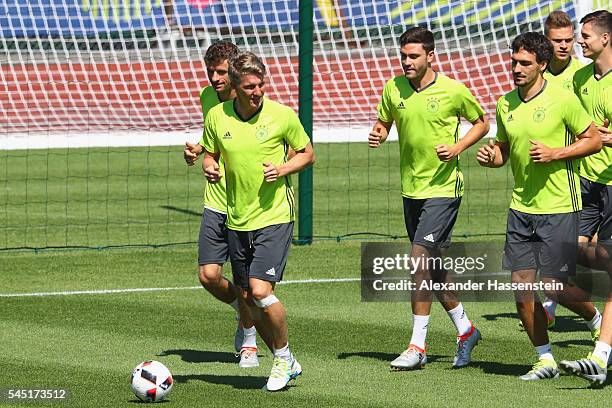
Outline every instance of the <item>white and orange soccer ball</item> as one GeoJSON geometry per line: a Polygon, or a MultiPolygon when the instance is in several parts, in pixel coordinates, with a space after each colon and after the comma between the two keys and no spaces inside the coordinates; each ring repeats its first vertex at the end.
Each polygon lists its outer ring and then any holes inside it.
{"type": "Polygon", "coordinates": [[[158,361],[146,361],[141,363],[133,370],[131,380],[131,387],[135,395],[141,400],[145,402],[157,402],[161,401],[171,392],[173,385],[173,379],[171,374],[167,367],[158,361]]]}

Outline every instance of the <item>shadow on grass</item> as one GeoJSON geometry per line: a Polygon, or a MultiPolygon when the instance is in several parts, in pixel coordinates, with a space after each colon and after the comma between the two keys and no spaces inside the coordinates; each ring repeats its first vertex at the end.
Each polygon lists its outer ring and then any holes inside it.
{"type": "Polygon", "coordinates": [[[475,368],[481,369],[484,373],[488,374],[508,376],[519,376],[524,374],[533,368],[529,365],[517,364],[511,364],[498,362],[484,361],[472,361],[469,366],[475,368]]]}
{"type": "Polygon", "coordinates": [[[193,363],[212,363],[216,362],[221,363],[229,363],[234,364],[238,361],[235,354],[227,352],[204,351],[185,349],[173,349],[161,352],[158,356],[163,356],[176,355],[180,356],[183,361],[193,363]]]}
{"type": "MultiPolygon", "coordinates": [[[[353,352],[351,353],[346,352],[342,353],[339,353],[337,357],[338,359],[342,360],[354,357],[367,358],[379,360],[387,362],[392,362],[397,356],[398,358],[399,353],[370,352],[353,352]]],[[[446,358],[447,356],[427,354],[427,359],[428,363],[434,362],[441,359],[446,358]]]]}
{"type": "Polygon", "coordinates": [[[482,318],[486,319],[488,321],[496,321],[496,320],[505,318],[516,319],[518,322],[518,314],[516,313],[499,313],[497,314],[488,314],[482,315],[482,318]]]}
{"type": "MultiPolygon", "coordinates": [[[[147,403],[136,398],[129,400],[128,403],[137,404],[147,404],[147,403]]],[[[172,401],[168,400],[164,399],[164,400],[156,402],[156,404],[170,403],[172,401]]]]}
{"type": "Polygon", "coordinates": [[[200,374],[195,374],[193,375],[177,375],[173,376],[174,381],[180,383],[186,383],[190,381],[201,381],[213,384],[224,385],[229,385],[237,389],[261,389],[267,382],[267,377],[257,376],[246,376],[224,375],[200,374]]]}
{"type": "MultiPolygon", "coordinates": [[[[578,316],[557,316],[555,320],[555,326],[548,331],[559,332],[570,332],[587,331],[587,327],[582,318],[578,316]]],[[[513,319],[517,321],[517,327],[520,321],[517,313],[500,313],[496,314],[486,314],[481,316],[488,321],[495,321],[499,319],[513,319]]]]}
{"type": "MultiPolygon", "coordinates": [[[[562,341],[552,342],[553,345],[563,348],[567,348],[573,346],[593,346],[593,342],[589,339],[584,338],[586,339],[572,340],[568,340],[562,341]]],[[[585,336],[589,336],[588,334],[585,336]]]]}
{"type": "Polygon", "coordinates": [[[588,380],[582,379],[584,382],[584,386],[568,387],[560,387],[557,389],[564,390],[583,390],[587,389],[594,390],[601,390],[605,388],[610,386],[612,383],[612,377],[610,376],[609,375],[603,385],[595,384],[591,384],[588,380]]]}
{"type": "Polygon", "coordinates": [[[187,209],[177,207],[168,205],[162,205],[161,208],[181,213],[194,216],[201,217],[202,213],[187,209]]]}
{"type": "Polygon", "coordinates": [[[555,326],[549,331],[558,332],[588,332],[588,328],[583,318],[579,316],[557,316],[555,320],[555,326]]]}

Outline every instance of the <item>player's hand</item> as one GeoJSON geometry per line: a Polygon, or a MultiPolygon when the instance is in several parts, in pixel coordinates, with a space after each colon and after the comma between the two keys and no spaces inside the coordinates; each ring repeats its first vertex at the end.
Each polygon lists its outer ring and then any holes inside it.
{"type": "Polygon", "coordinates": [[[531,147],[529,153],[532,159],[536,163],[549,163],[556,159],[554,153],[553,149],[539,142],[530,139],[531,147]]]}
{"type": "Polygon", "coordinates": [[[218,183],[222,177],[220,172],[219,170],[220,168],[217,162],[214,162],[213,164],[209,166],[204,169],[205,176],[209,183],[218,183]]]}
{"type": "Polygon", "coordinates": [[[268,162],[269,163],[261,163],[263,164],[263,168],[264,180],[267,182],[272,182],[276,181],[280,176],[281,178],[280,172],[278,167],[273,164],[268,162]]]}
{"type": "Polygon", "coordinates": [[[445,144],[435,145],[436,152],[439,160],[443,162],[447,162],[451,160],[455,157],[460,153],[458,148],[454,144],[453,146],[449,146],[445,144]]]}
{"type": "Polygon", "coordinates": [[[184,154],[184,159],[189,166],[193,166],[197,160],[201,151],[202,150],[200,145],[187,142],[185,143],[184,154]]]}
{"type": "Polygon", "coordinates": [[[487,145],[484,145],[479,148],[476,156],[477,160],[481,165],[486,166],[494,162],[496,154],[495,151],[495,143],[493,139],[489,139],[487,145]]]}
{"type": "Polygon", "coordinates": [[[602,141],[603,145],[608,147],[612,147],[612,131],[609,127],[610,123],[609,119],[605,119],[603,125],[597,128],[602,141]]]}
{"type": "Polygon", "coordinates": [[[382,138],[381,129],[382,128],[378,127],[374,130],[373,130],[369,133],[368,140],[368,146],[371,148],[378,148],[382,142],[382,138]]]}

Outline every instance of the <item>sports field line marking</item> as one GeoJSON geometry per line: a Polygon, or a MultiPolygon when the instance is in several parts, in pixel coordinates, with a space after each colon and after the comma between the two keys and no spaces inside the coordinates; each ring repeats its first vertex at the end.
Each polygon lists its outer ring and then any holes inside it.
{"type": "MultiPolygon", "coordinates": [[[[0,298],[36,297],[64,296],[81,295],[119,294],[124,293],[153,292],[184,290],[194,290],[202,288],[201,286],[190,286],[188,287],[177,287],[155,288],[134,288],[118,289],[96,290],[65,291],[49,292],[15,293],[0,293],[0,298]]],[[[315,279],[293,280],[282,281],[278,283],[279,285],[302,284],[337,283],[352,282],[361,281],[361,278],[329,278],[327,279],[315,279]]],[[[506,272],[494,272],[486,275],[489,276],[502,276],[509,274],[506,272]]]]}
{"type": "MultiPolygon", "coordinates": [[[[50,292],[15,293],[0,293],[0,298],[31,297],[65,296],[80,295],[118,294],[124,293],[145,292],[170,291],[183,290],[190,290],[201,289],[203,286],[192,286],[188,287],[177,287],[155,288],[133,288],[119,289],[97,290],[64,291],[50,292]]],[[[307,284],[330,283],[355,282],[360,280],[360,278],[336,278],[334,279],[315,279],[293,280],[279,282],[280,285],[291,284],[307,284]]]]}

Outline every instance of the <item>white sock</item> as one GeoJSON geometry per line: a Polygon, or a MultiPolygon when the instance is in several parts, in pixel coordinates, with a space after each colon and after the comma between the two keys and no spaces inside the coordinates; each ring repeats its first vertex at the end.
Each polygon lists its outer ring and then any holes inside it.
{"type": "Polygon", "coordinates": [[[592,320],[586,322],[588,327],[591,331],[600,327],[601,326],[602,316],[597,308],[596,309],[596,313],[592,320]]]}
{"type": "Polygon", "coordinates": [[[465,312],[461,303],[457,307],[451,310],[447,311],[449,316],[453,322],[457,330],[459,336],[465,335],[465,334],[469,333],[472,327],[472,323],[468,318],[465,312]]]}
{"type": "Polygon", "coordinates": [[[252,328],[244,328],[243,330],[244,336],[243,340],[242,347],[250,347],[255,348],[257,347],[256,342],[256,330],[255,326],[250,327],[252,328]]]}
{"type": "Polygon", "coordinates": [[[274,356],[282,358],[288,361],[291,361],[293,357],[291,351],[290,351],[288,343],[287,344],[287,345],[282,348],[278,349],[274,349],[274,356]]]}
{"type": "Polygon", "coordinates": [[[238,299],[236,299],[230,303],[229,304],[238,314],[239,312],[239,304],[238,299]]]}
{"type": "Polygon", "coordinates": [[[600,359],[607,365],[611,350],[611,346],[605,342],[597,341],[595,344],[595,348],[592,354],[592,355],[597,357],[600,359]]]}
{"type": "Polygon", "coordinates": [[[552,354],[552,348],[550,343],[547,343],[547,344],[539,346],[535,346],[536,353],[539,355],[539,359],[546,359],[554,362],[554,358],[552,354]]]}
{"type": "Polygon", "coordinates": [[[544,301],[542,305],[546,310],[546,311],[551,318],[555,317],[556,311],[557,303],[551,299],[547,297],[544,301]]]}
{"type": "Polygon", "coordinates": [[[429,320],[430,316],[413,315],[413,324],[412,335],[410,343],[424,350],[425,350],[425,342],[427,334],[429,320]]]}

